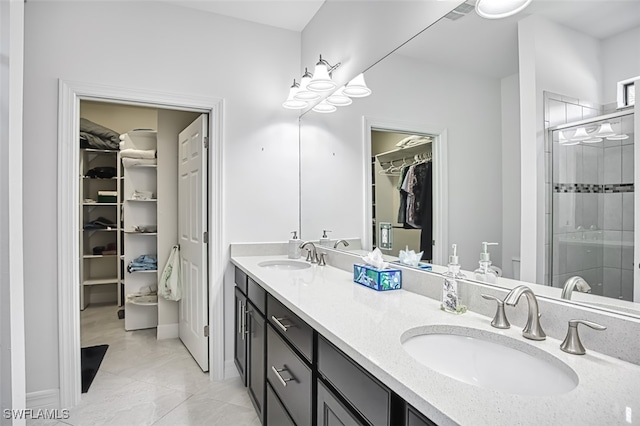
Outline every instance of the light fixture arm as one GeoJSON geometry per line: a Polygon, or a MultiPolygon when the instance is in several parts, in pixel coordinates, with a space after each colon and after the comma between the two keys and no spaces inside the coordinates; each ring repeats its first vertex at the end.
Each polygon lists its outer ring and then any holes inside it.
{"type": "Polygon", "coordinates": [[[331,75],[333,71],[334,71],[341,66],[341,63],[339,62],[333,66],[329,64],[326,60],[322,58],[322,55],[319,55],[319,60],[317,64],[316,65],[324,64],[327,68],[328,73],[331,75]]]}

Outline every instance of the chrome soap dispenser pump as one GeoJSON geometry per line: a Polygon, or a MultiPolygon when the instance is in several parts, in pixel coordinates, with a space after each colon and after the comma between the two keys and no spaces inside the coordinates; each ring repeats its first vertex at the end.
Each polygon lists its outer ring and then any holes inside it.
{"type": "Polygon", "coordinates": [[[498,274],[495,269],[491,268],[492,263],[490,259],[490,254],[488,251],[488,246],[494,246],[499,244],[497,243],[482,242],[482,251],[480,255],[479,267],[474,272],[474,276],[476,280],[485,282],[493,284],[497,283],[498,274]]]}
{"type": "Polygon", "coordinates": [[[460,270],[459,260],[457,254],[457,245],[452,243],[452,253],[449,257],[448,271],[443,274],[444,278],[442,292],[441,309],[447,312],[457,314],[461,314],[467,312],[467,307],[461,302],[460,291],[457,280],[466,278],[464,274],[460,270]]]}

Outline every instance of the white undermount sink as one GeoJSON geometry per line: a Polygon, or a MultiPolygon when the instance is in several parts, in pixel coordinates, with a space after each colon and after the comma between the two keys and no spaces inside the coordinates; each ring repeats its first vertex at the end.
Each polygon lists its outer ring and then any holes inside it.
{"type": "Polygon", "coordinates": [[[311,265],[309,263],[300,261],[292,260],[281,260],[264,261],[259,263],[258,262],[258,266],[266,268],[285,270],[298,270],[310,268],[311,265]]]}
{"type": "Polygon", "coordinates": [[[560,360],[528,343],[522,342],[499,334],[461,327],[439,327],[436,326],[410,330],[404,333],[402,339],[403,348],[414,358],[425,366],[442,374],[462,382],[485,388],[512,394],[543,396],[557,395],[569,392],[577,386],[578,378],[575,372],[560,360]]]}

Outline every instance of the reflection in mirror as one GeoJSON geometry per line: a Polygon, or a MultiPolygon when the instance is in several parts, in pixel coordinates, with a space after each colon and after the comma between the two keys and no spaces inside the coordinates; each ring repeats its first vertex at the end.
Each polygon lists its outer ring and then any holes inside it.
{"type": "MultiPolygon", "coordinates": [[[[301,167],[301,229],[306,238],[317,238],[323,229],[334,229],[334,236],[361,240],[364,251],[374,247],[373,210],[371,180],[376,172],[370,129],[420,129],[420,134],[444,136],[442,172],[443,203],[434,202],[434,264],[446,264],[446,246],[457,242],[462,268],[470,272],[478,267],[483,240],[501,243],[491,249],[491,261],[503,271],[503,278],[521,279],[549,286],[536,292],[560,299],[561,285],[574,274],[584,273],[594,294],[574,292],[571,300],[593,302],[621,312],[639,311],[640,288],[626,285],[638,271],[638,253],[628,250],[628,243],[635,247],[637,236],[628,226],[635,193],[626,186],[624,191],[607,192],[610,185],[634,183],[607,179],[607,167],[617,160],[620,174],[636,163],[628,154],[637,138],[634,133],[613,147],[604,142],[601,155],[592,153],[587,142],[565,147],[547,130],[564,126],[572,129],[583,120],[591,120],[587,135],[601,119],[595,117],[617,112],[617,82],[640,77],[640,2],[594,1],[534,1],[523,13],[502,20],[485,20],[471,12],[455,20],[444,18],[366,71],[366,80],[374,94],[330,115],[307,113],[300,119],[301,167]],[[584,230],[586,217],[602,234],[603,241],[613,237],[617,246],[605,245],[594,251],[568,249],[567,238],[584,230]],[[600,185],[596,205],[589,193],[556,191],[555,185],[600,185]],[[595,167],[602,181],[576,181],[586,169],[595,167]],[[443,227],[435,224],[439,213],[446,221],[443,227]],[[556,170],[556,162],[567,165],[565,171],[556,170]],[[613,219],[614,206],[622,215],[613,219]],[[380,122],[394,125],[371,126],[380,122]]],[[[376,220],[381,206],[376,197],[376,220]]],[[[509,281],[501,278],[497,285],[509,281]]]]}

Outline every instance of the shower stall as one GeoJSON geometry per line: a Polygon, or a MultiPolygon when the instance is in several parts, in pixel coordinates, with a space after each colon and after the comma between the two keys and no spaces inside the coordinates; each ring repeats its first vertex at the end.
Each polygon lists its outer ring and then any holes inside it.
{"type": "Polygon", "coordinates": [[[553,287],[562,287],[567,279],[578,274],[588,282],[594,294],[630,301],[634,301],[634,211],[635,195],[634,110],[632,108],[604,115],[600,115],[551,127],[548,135],[551,147],[550,245],[551,252],[548,258],[551,264],[549,278],[553,287]]]}

